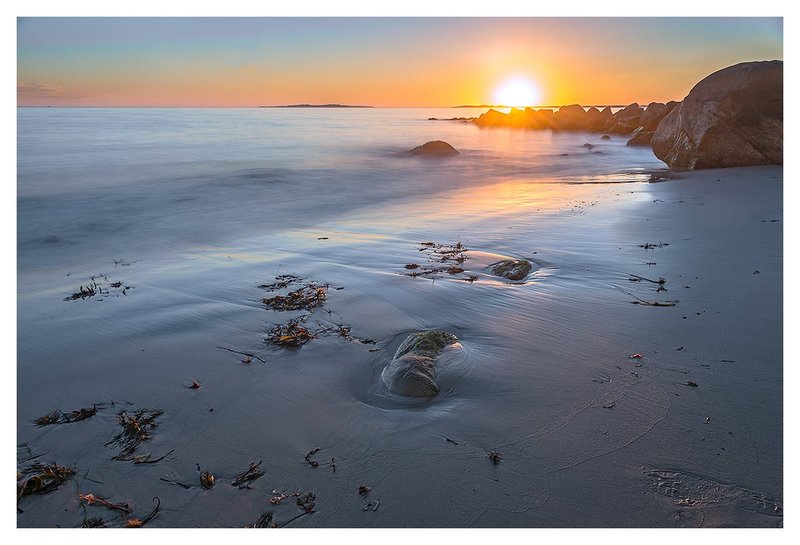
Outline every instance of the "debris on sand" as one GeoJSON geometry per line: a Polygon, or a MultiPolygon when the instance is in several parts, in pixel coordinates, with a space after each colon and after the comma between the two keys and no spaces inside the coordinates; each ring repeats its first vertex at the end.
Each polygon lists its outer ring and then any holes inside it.
{"type": "Polygon", "coordinates": [[[297,498],[296,503],[305,513],[310,513],[314,511],[315,503],[315,495],[313,492],[309,492],[297,498]]]}
{"type": "Polygon", "coordinates": [[[204,489],[209,489],[214,486],[216,480],[215,476],[211,474],[207,471],[203,471],[200,475],[200,479],[201,485],[204,489]]]}
{"type": "Polygon", "coordinates": [[[429,264],[421,265],[414,263],[404,264],[404,268],[412,272],[402,274],[413,277],[423,276],[433,278],[440,277],[445,274],[453,276],[458,275],[465,272],[461,265],[468,259],[467,252],[469,251],[460,241],[452,245],[440,244],[432,242],[422,242],[418,251],[427,253],[429,264]]]}
{"type": "Polygon", "coordinates": [[[317,338],[316,335],[303,326],[307,319],[307,315],[291,319],[287,323],[277,325],[270,330],[267,335],[268,342],[283,347],[298,347],[313,339],[317,338]]]}
{"type": "Polygon", "coordinates": [[[263,359],[255,354],[247,352],[244,352],[221,346],[217,346],[216,348],[244,356],[244,358],[240,361],[245,364],[250,364],[254,358],[261,362],[266,364],[267,362],[263,359]]]}
{"type": "Polygon", "coordinates": [[[648,242],[643,244],[639,244],[639,248],[649,249],[662,248],[669,245],[669,243],[657,242],[659,243],[652,243],[648,242]]]}
{"type": "Polygon", "coordinates": [[[191,389],[199,389],[201,388],[201,384],[197,381],[196,380],[192,380],[191,384],[187,386],[186,387],[186,388],[191,389]]]}
{"type": "Polygon", "coordinates": [[[272,511],[261,514],[255,523],[245,526],[245,528],[277,528],[277,525],[273,521],[274,515],[272,511]]]}
{"type": "Polygon", "coordinates": [[[151,500],[157,504],[152,511],[143,519],[136,518],[132,517],[126,520],[125,527],[130,528],[138,528],[142,527],[146,524],[156,516],[160,510],[160,498],[156,496],[151,500]]]}
{"type": "Polygon", "coordinates": [[[363,484],[358,487],[358,494],[363,497],[364,497],[368,496],[371,490],[372,489],[368,486],[364,484],[363,484]]]}
{"type": "Polygon", "coordinates": [[[107,274],[99,274],[90,277],[89,282],[85,285],[80,285],[78,290],[70,295],[64,298],[64,301],[74,301],[79,299],[83,300],[101,295],[108,296],[113,295],[118,296],[119,294],[126,295],[128,290],[133,289],[133,286],[127,286],[121,281],[109,282],[107,274]]]}
{"type": "Polygon", "coordinates": [[[311,456],[312,456],[317,453],[320,449],[319,447],[313,449],[305,455],[304,459],[305,457],[306,462],[314,468],[317,468],[319,465],[319,463],[313,460],[311,460],[311,456]]]}
{"type": "Polygon", "coordinates": [[[118,511],[125,514],[131,513],[133,511],[127,503],[120,503],[116,504],[93,494],[78,494],[79,499],[85,501],[87,505],[97,505],[105,507],[110,510],[118,511]]]}
{"type": "Polygon", "coordinates": [[[264,289],[268,291],[276,291],[280,289],[284,289],[292,284],[299,283],[301,280],[301,278],[290,274],[285,275],[280,275],[276,277],[274,282],[270,284],[263,284],[258,286],[259,288],[264,289]]]}
{"type": "Polygon", "coordinates": [[[613,401],[602,404],[604,405],[601,406],[606,409],[611,409],[616,406],[616,402],[613,401]]]}
{"type": "Polygon", "coordinates": [[[377,510],[379,506],[379,501],[376,500],[375,502],[370,502],[363,507],[364,512],[365,511],[377,511],[377,510]]]}
{"type": "Polygon", "coordinates": [[[279,295],[269,298],[262,299],[263,304],[273,310],[282,311],[307,310],[320,306],[325,302],[328,285],[319,285],[310,283],[291,292],[284,296],[279,295]]]}
{"type": "Polygon", "coordinates": [[[37,418],[34,422],[39,426],[45,426],[55,424],[62,424],[76,422],[84,420],[95,415],[97,411],[97,406],[96,405],[86,408],[82,408],[66,413],[58,409],[44,416],[37,418]]]}
{"type": "Polygon", "coordinates": [[[687,381],[686,384],[687,386],[694,387],[698,387],[698,385],[696,382],[692,381],[687,381]]]}
{"type": "Polygon", "coordinates": [[[487,458],[491,460],[494,465],[498,464],[502,459],[502,454],[496,450],[492,450],[487,453],[487,458]]]}
{"type": "Polygon", "coordinates": [[[638,300],[630,302],[633,304],[636,304],[644,306],[663,307],[670,307],[675,306],[678,301],[676,300],[670,300],[662,302],[656,301],[647,301],[636,298],[638,300]]]}
{"type": "MultiPolygon", "coordinates": [[[[152,431],[158,426],[156,419],[165,411],[158,409],[143,408],[131,414],[126,411],[121,411],[117,417],[122,430],[104,445],[115,445],[120,446],[122,450],[112,459],[120,461],[134,460],[137,464],[149,461],[149,454],[144,457],[134,457],[132,453],[145,441],[149,441],[152,437],[152,431]],[[136,458],[142,460],[137,462],[136,458]]],[[[167,456],[163,455],[159,460],[167,456]]]]}
{"type": "Polygon", "coordinates": [[[238,489],[250,488],[250,484],[265,474],[260,469],[262,462],[261,460],[257,463],[251,462],[247,470],[244,472],[238,475],[232,480],[231,485],[240,488],[238,489]]]}
{"type": "Polygon", "coordinates": [[[62,466],[55,463],[47,464],[43,464],[37,462],[18,472],[17,481],[17,501],[24,495],[39,494],[45,494],[58,489],[66,480],[69,477],[75,473],[75,469],[62,466]]]}
{"type": "Polygon", "coordinates": [[[639,359],[643,358],[643,355],[640,353],[636,353],[629,356],[628,360],[629,359],[639,359]]]}

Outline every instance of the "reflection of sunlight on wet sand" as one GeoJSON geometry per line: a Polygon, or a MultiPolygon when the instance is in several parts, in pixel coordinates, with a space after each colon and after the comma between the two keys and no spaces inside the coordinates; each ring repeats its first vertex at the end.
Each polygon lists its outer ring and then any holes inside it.
{"type": "Polygon", "coordinates": [[[581,187],[577,185],[566,186],[560,183],[545,183],[520,180],[513,180],[506,182],[485,186],[431,194],[427,199],[416,199],[382,207],[376,211],[367,213],[351,220],[346,221],[341,224],[354,229],[373,229],[377,226],[383,230],[391,230],[406,229],[410,226],[420,227],[427,224],[436,224],[457,220],[459,224],[479,222],[487,219],[511,216],[531,212],[552,213],[565,207],[575,200],[588,198],[597,193],[597,187],[581,187]]]}

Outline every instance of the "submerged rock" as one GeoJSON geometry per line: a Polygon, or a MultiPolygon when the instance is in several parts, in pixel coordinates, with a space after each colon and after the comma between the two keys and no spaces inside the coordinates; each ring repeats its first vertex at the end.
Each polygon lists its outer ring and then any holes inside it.
{"type": "Polygon", "coordinates": [[[695,86],[681,103],[677,104],[658,126],[651,142],[656,156],[672,168],[701,169],[783,163],[783,61],[741,62],[720,70],[706,77],[695,86]]]}
{"type": "Polygon", "coordinates": [[[413,155],[440,156],[458,155],[460,153],[448,143],[440,140],[430,141],[409,151],[409,153],[413,155]]]}
{"type": "Polygon", "coordinates": [[[428,397],[436,395],[440,390],[435,378],[435,367],[438,357],[446,347],[458,342],[457,336],[436,329],[411,334],[403,342],[398,349],[393,359],[382,372],[381,378],[391,392],[401,395],[413,397],[428,397]]]}
{"type": "Polygon", "coordinates": [[[496,275],[512,280],[521,280],[529,274],[532,268],[531,263],[526,260],[520,260],[510,259],[502,261],[491,266],[491,272],[496,275]]]}

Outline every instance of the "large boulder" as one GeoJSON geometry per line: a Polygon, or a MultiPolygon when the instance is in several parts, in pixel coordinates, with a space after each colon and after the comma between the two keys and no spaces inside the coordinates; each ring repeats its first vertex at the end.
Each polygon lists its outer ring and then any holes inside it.
{"type": "Polygon", "coordinates": [[[783,163],[783,61],[759,61],[742,63],[725,68],[708,76],[697,84],[680,104],[676,106],[660,123],[652,140],[654,154],[671,168],[699,169],[783,163]]]}
{"type": "Polygon", "coordinates": [[[448,143],[440,140],[430,141],[409,151],[409,153],[413,155],[434,156],[438,157],[441,156],[446,156],[457,155],[460,153],[448,143]]]}
{"type": "Polygon", "coordinates": [[[382,371],[381,378],[388,389],[394,393],[405,396],[414,397],[428,397],[436,395],[440,389],[436,381],[435,367],[438,357],[445,348],[458,342],[457,336],[438,330],[428,330],[411,334],[403,341],[389,365],[382,371]]]}

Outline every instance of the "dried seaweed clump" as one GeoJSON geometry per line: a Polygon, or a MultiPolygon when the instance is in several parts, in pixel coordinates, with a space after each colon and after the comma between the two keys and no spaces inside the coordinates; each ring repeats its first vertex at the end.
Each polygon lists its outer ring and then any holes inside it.
{"type": "Polygon", "coordinates": [[[18,502],[22,496],[40,493],[48,493],[59,488],[64,483],[67,478],[75,473],[75,469],[61,466],[55,463],[45,464],[37,462],[18,472],[17,481],[17,498],[18,502]]]}
{"type": "Polygon", "coordinates": [[[306,320],[306,316],[302,316],[293,319],[286,323],[277,325],[268,332],[267,339],[269,343],[284,347],[298,347],[313,339],[317,338],[316,335],[302,325],[306,320]]]}
{"type": "Polygon", "coordinates": [[[113,458],[116,460],[125,461],[133,459],[133,453],[139,447],[142,442],[152,439],[152,432],[158,425],[156,420],[163,412],[163,410],[145,408],[129,414],[125,411],[121,411],[118,415],[118,421],[123,430],[106,443],[106,446],[111,445],[116,445],[122,447],[120,453],[113,458]]]}
{"type": "Polygon", "coordinates": [[[310,283],[291,292],[284,296],[279,295],[269,298],[262,299],[263,303],[272,310],[283,311],[308,310],[322,305],[325,301],[328,287],[327,285],[319,285],[310,283]]]}

